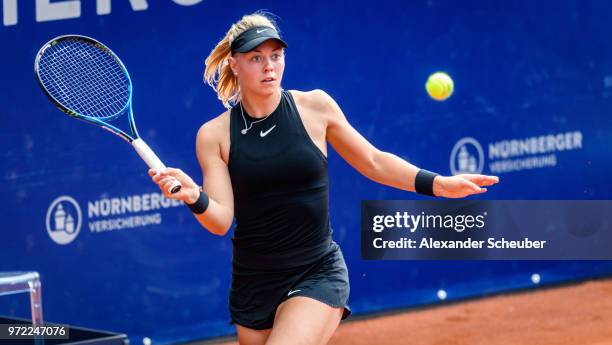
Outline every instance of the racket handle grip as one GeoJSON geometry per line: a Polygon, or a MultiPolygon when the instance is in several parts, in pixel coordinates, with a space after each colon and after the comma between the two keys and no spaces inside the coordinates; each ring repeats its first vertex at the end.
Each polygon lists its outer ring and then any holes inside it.
{"type": "MultiPolygon", "coordinates": [[[[160,171],[166,168],[166,167],[162,162],[146,143],[141,139],[139,138],[132,141],[132,145],[138,154],[145,162],[150,168],[160,171]]],[[[182,187],[179,181],[174,178],[172,184],[169,188],[168,192],[172,194],[177,193],[182,187]]]]}

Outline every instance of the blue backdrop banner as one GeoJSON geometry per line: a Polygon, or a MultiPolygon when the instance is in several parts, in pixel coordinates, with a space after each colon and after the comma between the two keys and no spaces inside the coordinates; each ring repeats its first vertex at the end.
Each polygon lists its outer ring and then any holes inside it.
{"type": "MultiPolygon", "coordinates": [[[[99,128],[74,121],[51,105],[38,86],[33,71],[34,58],[42,44],[61,34],[80,34],[103,41],[122,59],[132,78],[134,112],[140,134],[166,165],[182,169],[200,184],[203,178],[194,151],[196,134],[201,125],[225,111],[213,90],[202,82],[204,60],[236,20],[261,8],[276,14],[282,37],[288,44],[282,88],[302,90],[323,89],[337,101],[351,125],[376,147],[439,174],[480,173],[499,175],[501,182],[473,200],[612,200],[612,115],[612,44],[612,14],[608,0],[487,1],[483,0],[352,1],[166,0],[2,0],[0,10],[0,81],[0,147],[0,217],[0,271],[39,271],[42,280],[45,318],[49,321],[125,333],[137,344],[148,336],[157,345],[232,334],[227,303],[231,279],[232,231],[222,238],[205,231],[183,205],[163,198],[146,173],[147,167],[129,145],[99,128]],[[427,76],[437,71],[446,71],[455,81],[455,93],[443,103],[432,100],[425,91],[427,76]]],[[[447,293],[446,301],[612,274],[612,261],[415,261],[365,260],[361,259],[360,218],[361,200],[421,200],[425,198],[375,183],[359,174],[330,148],[328,158],[330,185],[330,215],[334,240],[342,247],[351,280],[350,305],[356,315],[439,302],[436,293],[443,288],[447,293]],[[536,286],[531,278],[536,272],[542,278],[536,286]]],[[[0,314],[28,317],[27,295],[0,296],[0,314]]]]}

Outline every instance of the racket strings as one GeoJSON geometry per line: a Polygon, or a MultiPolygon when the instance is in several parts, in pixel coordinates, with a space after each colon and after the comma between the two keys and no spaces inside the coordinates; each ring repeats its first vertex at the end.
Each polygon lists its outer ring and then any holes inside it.
{"type": "Polygon", "coordinates": [[[113,74],[100,73],[92,74],[83,72],[92,71],[97,67],[102,67],[102,70],[108,70],[108,62],[100,58],[101,54],[92,54],[86,49],[79,50],[72,47],[66,47],[63,49],[73,49],[69,52],[72,58],[66,59],[66,63],[60,70],[63,75],[67,76],[72,75],[73,79],[69,79],[72,85],[66,85],[65,80],[61,80],[65,90],[72,90],[76,91],[72,100],[83,113],[101,116],[107,116],[113,114],[122,109],[113,108],[117,99],[116,95],[119,90],[116,87],[118,82],[109,78],[113,74]],[[115,96],[110,98],[94,97],[86,97],[89,95],[100,95],[115,96]],[[104,110],[108,110],[112,113],[109,114],[104,110]]]}
{"type": "Polygon", "coordinates": [[[113,117],[124,110],[129,101],[130,91],[130,83],[125,71],[116,59],[105,51],[88,42],[74,39],[59,42],[47,49],[40,59],[40,75],[43,85],[52,96],[65,107],[79,114],[101,119],[113,117]]]}
{"type": "Polygon", "coordinates": [[[76,92],[74,100],[82,111],[81,113],[93,115],[97,117],[104,117],[111,116],[121,110],[126,102],[116,103],[121,98],[116,95],[122,91],[117,86],[121,86],[121,81],[116,78],[118,72],[122,74],[120,69],[114,73],[84,73],[90,71],[95,71],[96,67],[101,67],[102,71],[109,71],[113,66],[114,61],[106,54],[100,54],[98,51],[90,52],[90,46],[83,44],[86,49],[77,49],[71,52],[73,59],[67,59],[68,64],[62,71],[67,75],[71,73],[74,77],[74,85],[76,92]],[[90,97],[95,94],[97,97],[90,97]],[[99,97],[103,95],[107,97],[99,97]]]}

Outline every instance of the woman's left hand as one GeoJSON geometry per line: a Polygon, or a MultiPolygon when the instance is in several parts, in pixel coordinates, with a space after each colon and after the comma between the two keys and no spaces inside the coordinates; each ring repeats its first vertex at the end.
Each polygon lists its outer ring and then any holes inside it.
{"type": "Polygon", "coordinates": [[[472,174],[459,174],[461,175],[449,176],[436,176],[434,180],[433,189],[434,195],[439,197],[454,198],[462,198],[474,194],[480,194],[486,192],[488,188],[481,188],[484,187],[493,185],[499,182],[499,177],[486,175],[472,174]]]}

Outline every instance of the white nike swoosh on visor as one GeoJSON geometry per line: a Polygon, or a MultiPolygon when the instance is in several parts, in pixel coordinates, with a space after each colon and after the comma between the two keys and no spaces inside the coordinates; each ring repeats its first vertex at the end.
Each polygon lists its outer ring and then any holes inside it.
{"type": "Polygon", "coordinates": [[[261,30],[256,30],[256,31],[258,34],[263,32],[267,30],[268,29],[263,29],[261,30]]]}
{"type": "Polygon", "coordinates": [[[264,132],[262,131],[260,131],[260,136],[263,137],[264,137],[273,130],[276,126],[277,125],[272,126],[271,128],[264,132]]]}
{"type": "Polygon", "coordinates": [[[289,296],[293,294],[302,291],[299,289],[297,290],[293,290],[289,291],[287,295],[289,296]]]}

